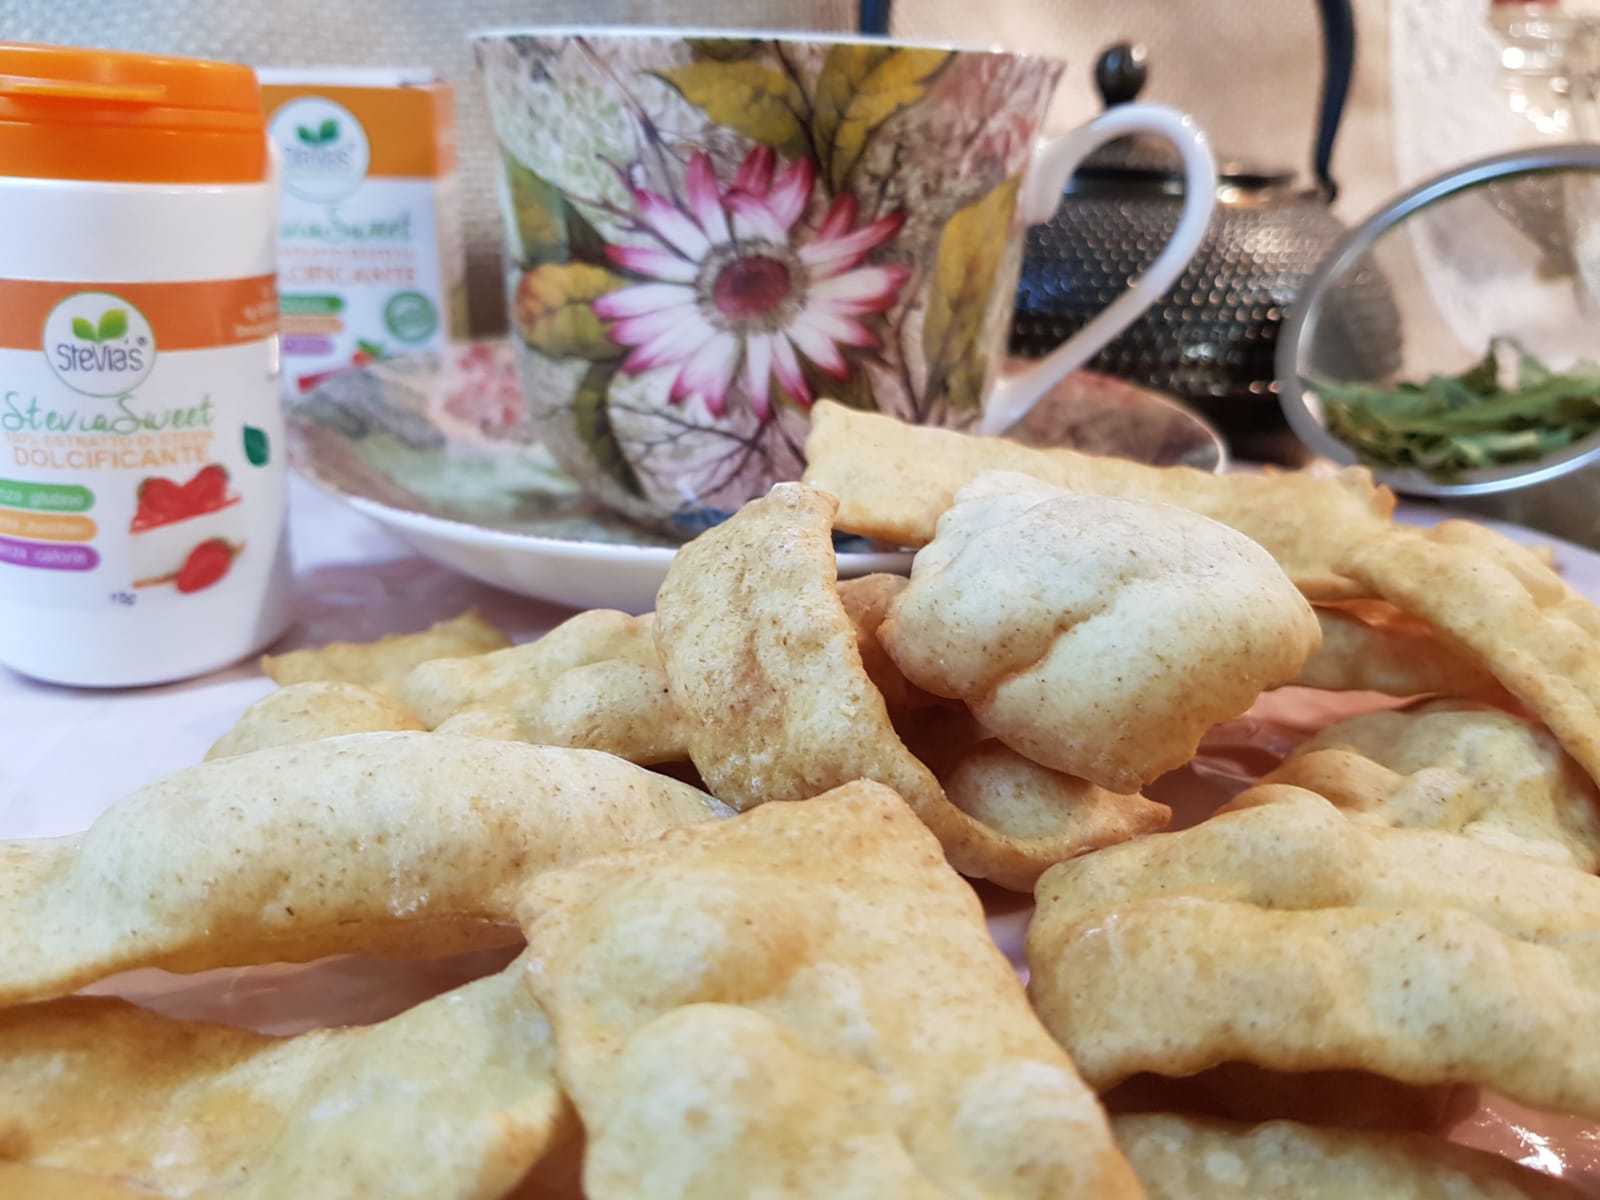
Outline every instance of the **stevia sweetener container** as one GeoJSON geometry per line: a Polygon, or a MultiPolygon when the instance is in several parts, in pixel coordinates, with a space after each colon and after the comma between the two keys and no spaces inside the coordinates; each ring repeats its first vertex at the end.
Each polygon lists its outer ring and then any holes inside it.
{"type": "Polygon", "coordinates": [[[289,620],[282,423],[279,405],[275,290],[276,196],[256,78],[241,65],[0,42],[0,662],[38,679],[74,685],[121,686],[176,680],[239,660],[281,635],[289,620]]]}

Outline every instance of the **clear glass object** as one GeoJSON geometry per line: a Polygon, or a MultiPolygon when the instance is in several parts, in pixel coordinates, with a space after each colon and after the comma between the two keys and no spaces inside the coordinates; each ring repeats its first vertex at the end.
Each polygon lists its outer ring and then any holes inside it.
{"type": "Polygon", "coordinates": [[[1510,110],[1522,119],[1529,142],[1559,142],[1600,139],[1600,108],[1596,104],[1600,59],[1600,16],[1572,12],[1557,2],[1493,2],[1489,14],[1490,25],[1500,41],[1500,87],[1510,110]]]}

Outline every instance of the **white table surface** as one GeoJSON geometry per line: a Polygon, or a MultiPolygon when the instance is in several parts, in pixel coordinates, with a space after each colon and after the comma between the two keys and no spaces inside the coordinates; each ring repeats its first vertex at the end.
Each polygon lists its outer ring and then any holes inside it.
{"type": "MultiPolygon", "coordinates": [[[[110,804],[165,774],[195,764],[250,703],[273,688],[252,661],[183,683],[141,689],[79,690],[33,682],[0,667],[0,838],[55,836],[84,829],[110,804]]],[[[367,518],[296,479],[290,489],[290,531],[295,577],[297,624],[275,650],[339,640],[369,640],[387,633],[412,631],[474,607],[519,641],[541,633],[569,615],[571,610],[497,591],[422,559],[367,518]]],[[[1558,542],[1558,563],[1571,583],[1592,597],[1600,597],[1600,555],[1558,542]]],[[[1404,518],[1428,524],[1438,516],[1429,510],[1405,510],[1404,518]]],[[[1553,541],[1537,533],[1509,531],[1530,541],[1553,541]]]]}

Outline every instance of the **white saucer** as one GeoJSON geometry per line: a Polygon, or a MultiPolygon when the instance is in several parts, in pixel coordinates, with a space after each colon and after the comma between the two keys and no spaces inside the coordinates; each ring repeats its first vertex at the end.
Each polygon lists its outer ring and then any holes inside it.
{"type": "MultiPolygon", "coordinates": [[[[648,612],[680,541],[643,529],[586,497],[529,432],[512,350],[504,341],[458,345],[438,355],[397,359],[341,372],[289,407],[287,418],[292,464],[309,481],[377,522],[420,554],[494,587],[572,607],[611,607],[633,612],[648,612]]],[[[1063,389],[1054,411],[1037,410],[1050,438],[1099,452],[1213,467],[1221,463],[1221,443],[1205,424],[1169,401],[1112,380],[1086,374],[1063,389]]],[[[910,570],[911,552],[878,548],[863,539],[837,539],[839,577],[910,570]]]]}
{"type": "MultiPolygon", "coordinates": [[[[613,544],[508,533],[394,508],[360,497],[345,497],[354,509],[374,519],[420,554],[493,587],[575,608],[613,608],[636,614],[654,610],[656,594],[677,551],[674,547],[613,544]]],[[[839,578],[851,578],[877,572],[908,573],[913,555],[908,551],[874,552],[841,552],[837,555],[839,578]]]]}

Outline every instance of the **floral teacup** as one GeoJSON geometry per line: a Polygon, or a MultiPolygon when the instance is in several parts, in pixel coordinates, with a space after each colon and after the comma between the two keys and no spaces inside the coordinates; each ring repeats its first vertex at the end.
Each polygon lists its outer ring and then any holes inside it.
{"type": "Polygon", "coordinates": [[[520,369],[535,430],[566,469],[602,501],[640,521],[691,533],[802,471],[809,410],[819,396],[921,422],[999,432],[1131,322],[1174,281],[1196,249],[1210,216],[1216,175],[1204,138],[1185,116],[1156,105],[1122,105],[1063,137],[1041,142],[1038,133],[1062,63],[1000,52],[861,40],[562,29],[485,33],[473,40],[501,153],[502,204],[509,244],[508,291],[520,369]],[[1186,163],[1186,204],[1176,233],[1150,270],[1083,330],[1028,372],[1000,379],[1025,225],[1049,218],[1075,166],[1098,145],[1137,132],[1171,139],[1186,163]]]}

